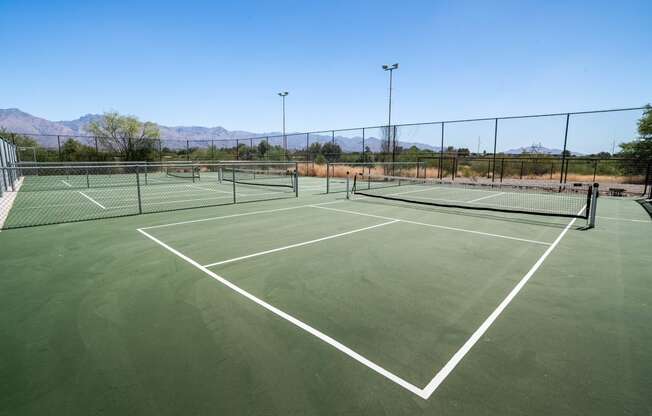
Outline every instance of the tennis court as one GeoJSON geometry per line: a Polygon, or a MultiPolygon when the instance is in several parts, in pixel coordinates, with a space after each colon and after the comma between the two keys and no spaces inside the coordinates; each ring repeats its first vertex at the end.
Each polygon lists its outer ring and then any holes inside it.
{"type": "MultiPolygon", "coordinates": [[[[34,198],[61,192],[81,210],[132,212],[137,204],[153,209],[159,201],[166,212],[2,231],[2,253],[3,356],[13,358],[1,368],[6,385],[0,407],[8,414],[90,414],[102,412],[132,414],[360,414],[423,415],[448,414],[648,414],[652,406],[648,392],[652,386],[652,331],[649,326],[651,219],[639,203],[629,198],[597,198],[595,228],[587,227],[591,190],[576,188],[564,193],[520,188],[455,187],[403,178],[351,178],[351,199],[344,193],[324,194],[323,178],[302,178],[288,189],[285,175],[271,180],[276,186],[245,185],[250,176],[236,177],[235,171],[189,173],[184,179],[157,172],[146,180],[164,184],[138,187],[143,194],[138,198],[129,182],[122,187],[84,187],[84,178],[46,178],[71,184],[45,193],[25,191],[34,198]],[[185,200],[198,209],[169,211],[185,200]],[[196,207],[201,198],[214,198],[210,206],[196,207]]],[[[14,207],[25,213],[30,201],[18,193],[14,207]]]]}

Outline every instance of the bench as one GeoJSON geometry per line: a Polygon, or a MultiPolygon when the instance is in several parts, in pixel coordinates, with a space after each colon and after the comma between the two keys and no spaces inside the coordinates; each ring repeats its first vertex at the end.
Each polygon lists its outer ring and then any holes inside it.
{"type": "Polygon", "coordinates": [[[625,189],[623,188],[609,188],[609,194],[610,196],[614,196],[621,197],[625,195],[625,189]]]}

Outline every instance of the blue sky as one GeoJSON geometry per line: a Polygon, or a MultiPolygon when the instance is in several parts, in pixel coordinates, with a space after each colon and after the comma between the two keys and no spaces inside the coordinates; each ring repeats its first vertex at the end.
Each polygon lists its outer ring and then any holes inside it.
{"type": "MultiPolygon", "coordinates": [[[[287,89],[288,131],[301,131],[386,124],[387,110],[387,74],[381,70],[382,63],[401,63],[395,74],[393,122],[402,123],[484,116],[580,110],[642,105],[652,100],[651,68],[652,4],[649,0],[612,2],[520,1],[509,2],[421,1],[350,1],[148,2],[28,1],[0,0],[0,37],[3,63],[0,67],[0,108],[17,107],[32,114],[54,120],[78,118],[82,114],[115,110],[167,125],[205,125],[260,132],[280,130],[280,99],[275,93],[287,89]]],[[[546,127],[539,136],[526,139],[547,142],[546,127]]]]}

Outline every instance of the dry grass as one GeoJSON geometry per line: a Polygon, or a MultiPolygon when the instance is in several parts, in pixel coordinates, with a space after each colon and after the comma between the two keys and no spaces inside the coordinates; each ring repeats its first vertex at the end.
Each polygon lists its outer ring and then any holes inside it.
{"type": "MultiPolygon", "coordinates": [[[[642,184],[645,180],[643,176],[638,177],[605,175],[597,175],[594,180],[593,175],[568,174],[567,179],[568,182],[580,182],[587,183],[591,182],[606,183],[631,184],[642,184]]],[[[309,163],[299,163],[299,174],[303,176],[320,177],[327,177],[327,164],[320,165],[309,163]]],[[[344,165],[336,165],[331,167],[331,177],[338,177],[342,178],[359,172],[369,173],[368,168],[360,166],[344,165]]],[[[524,175],[522,179],[536,181],[550,181],[550,174],[542,175],[524,175]]],[[[399,175],[405,177],[416,177],[417,173],[415,166],[414,168],[402,169],[399,175]]],[[[438,168],[433,167],[427,167],[426,172],[426,178],[437,178],[439,174],[438,168]]],[[[371,167],[371,175],[382,175],[386,174],[382,166],[371,167]]],[[[503,179],[520,179],[520,176],[506,176],[503,179]]],[[[559,180],[559,174],[553,176],[552,180],[559,180]]],[[[465,176],[468,178],[479,178],[476,176],[465,176]]],[[[423,178],[423,169],[419,173],[423,178]]]]}

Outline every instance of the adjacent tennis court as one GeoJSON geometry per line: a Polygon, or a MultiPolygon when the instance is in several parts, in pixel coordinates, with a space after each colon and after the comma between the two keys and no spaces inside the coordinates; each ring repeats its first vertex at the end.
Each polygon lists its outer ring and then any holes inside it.
{"type": "MultiPolygon", "coordinates": [[[[51,199],[54,192],[74,201],[76,212],[134,212],[134,207],[165,206],[165,212],[1,231],[3,276],[0,300],[4,317],[2,355],[14,357],[2,367],[3,378],[9,382],[0,406],[11,414],[49,413],[84,414],[106,411],[130,414],[481,414],[645,414],[649,408],[652,331],[649,326],[651,216],[633,199],[601,197],[592,200],[589,186],[550,191],[551,187],[463,186],[402,178],[350,178],[351,193],[326,194],[322,178],[297,178],[276,171],[196,170],[185,167],[175,171],[150,174],[147,186],[134,186],[128,174],[121,187],[86,186],[84,176],[48,177],[47,191],[29,190],[39,182],[24,180],[25,195],[51,199]],[[196,209],[167,211],[189,200],[196,209]],[[586,227],[590,208],[595,208],[595,228],[586,227]],[[196,206],[202,198],[216,198],[206,207],[196,206]]],[[[18,192],[13,209],[27,213],[30,201],[18,192]]],[[[47,215],[58,215],[56,206],[49,207],[47,215]]]]}

